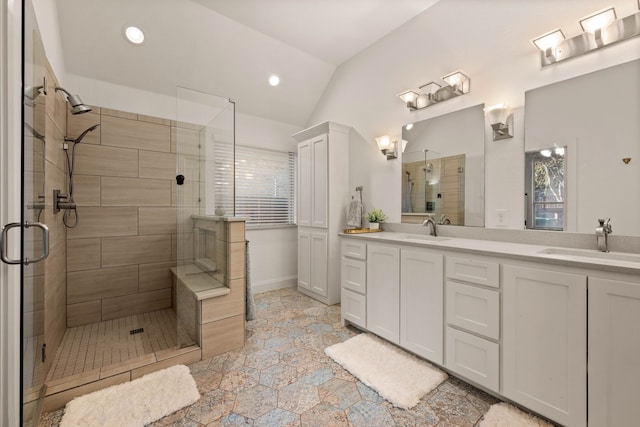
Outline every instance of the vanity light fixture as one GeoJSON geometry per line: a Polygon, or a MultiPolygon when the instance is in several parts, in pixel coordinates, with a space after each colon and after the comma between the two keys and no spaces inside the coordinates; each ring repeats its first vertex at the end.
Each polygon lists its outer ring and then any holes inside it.
{"type": "Polygon", "coordinates": [[[513,115],[510,108],[504,104],[498,104],[485,109],[485,113],[490,124],[493,130],[493,139],[494,141],[513,137],[513,115]]]}
{"type": "MultiPolygon", "coordinates": [[[[543,67],[597,50],[640,35],[640,12],[635,12],[628,16],[618,19],[614,8],[612,7],[587,16],[579,21],[583,32],[566,40],[560,29],[531,40],[541,52],[541,63],[543,67]]],[[[637,5],[640,9],[640,0],[637,5]]]]}
{"type": "Polygon", "coordinates": [[[460,71],[456,71],[442,77],[442,80],[447,84],[443,86],[435,82],[428,83],[419,87],[419,91],[409,90],[396,95],[402,99],[410,111],[418,110],[443,101],[468,93],[470,89],[470,78],[460,71]]]}
{"type": "Polygon", "coordinates": [[[559,28],[536,38],[532,42],[542,53],[549,63],[555,62],[555,50],[558,45],[566,39],[563,33],[559,28]]]}
{"type": "Polygon", "coordinates": [[[397,156],[398,141],[392,141],[390,136],[385,135],[375,138],[378,148],[381,150],[382,154],[386,156],[387,160],[395,159],[397,156]]]}
{"type": "Polygon", "coordinates": [[[596,13],[579,21],[584,32],[589,33],[593,33],[597,46],[601,48],[604,44],[602,37],[602,30],[615,21],[617,17],[614,8],[612,7],[601,12],[596,13]]]}

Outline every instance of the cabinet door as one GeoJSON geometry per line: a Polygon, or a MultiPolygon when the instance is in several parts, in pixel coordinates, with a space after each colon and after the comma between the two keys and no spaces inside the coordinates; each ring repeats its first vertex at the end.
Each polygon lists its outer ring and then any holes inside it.
{"type": "Polygon", "coordinates": [[[327,220],[328,214],[328,144],[327,135],[325,134],[310,140],[312,155],[312,164],[311,195],[312,199],[311,210],[311,227],[327,228],[328,224],[327,220]]]}
{"type": "Polygon", "coordinates": [[[586,366],[586,276],[507,265],[503,265],[503,392],[505,396],[561,424],[569,426],[586,426],[587,375],[586,366]]]}
{"type": "Polygon", "coordinates": [[[311,182],[312,178],[312,162],[311,158],[312,154],[310,141],[306,141],[298,144],[298,179],[297,222],[299,226],[311,227],[311,207],[312,195],[311,197],[312,186],[311,182]]]}
{"type": "Polygon", "coordinates": [[[341,303],[342,317],[343,319],[361,327],[366,328],[366,297],[362,295],[343,288],[341,292],[341,303]]]}
{"type": "Polygon", "coordinates": [[[399,343],[399,315],[400,265],[399,248],[395,247],[368,244],[367,250],[367,329],[376,334],[394,343],[399,343]]]}
{"type": "Polygon", "coordinates": [[[500,313],[499,292],[470,285],[447,281],[446,286],[446,319],[448,324],[465,329],[469,331],[495,340],[499,340],[500,325],[500,313]]]}
{"type": "Polygon", "coordinates": [[[361,260],[352,259],[347,257],[342,257],[341,262],[341,286],[364,295],[366,292],[366,262],[361,260]]]}
{"type": "Polygon", "coordinates": [[[298,230],[298,287],[308,290],[311,290],[311,233],[308,231],[302,231],[298,230]]]}
{"type": "Polygon", "coordinates": [[[589,284],[589,410],[589,424],[596,426],[626,426],[637,425],[640,419],[640,405],[638,405],[638,385],[640,381],[640,333],[638,329],[640,322],[640,284],[589,277],[589,284]]]}
{"type": "Polygon", "coordinates": [[[443,256],[424,251],[401,249],[401,278],[400,293],[401,297],[400,314],[400,344],[405,348],[427,359],[439,364],[443,364],[443,256]]]}
{"type": "Polygon", "coordinates": [[[327,296],[328,290],[328,236],[326,232],[311,232],[311,291],[322,296],[327,296]]]}

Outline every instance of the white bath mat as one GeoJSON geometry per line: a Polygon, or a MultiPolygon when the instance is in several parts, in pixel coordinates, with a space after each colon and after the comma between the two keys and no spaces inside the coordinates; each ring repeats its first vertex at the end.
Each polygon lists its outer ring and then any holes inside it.
{"type": "Polygon", "coordinates": [[[325,349],[326,354],[350,372],[365,384],[375,390],[384,398],[397,407],[407,409],[415,406],[424,395],[436,387],[447,378],[447,374],[439,370],[428,363],[379,338],[369,334],[360,334],[341,343],[336,344],[325,349]]]}
{"type": "Polygon", "coordinates": [[[553,427],[553,425],[535,416],[528,414],[509,404],[502,402],[491,406],[489,410],[485,415],[479,426],[480,427],[512,427],[516,426],[521,427],[553,427]]]}
{"type": "Polygon", "coordinates": [[[60,425],[62,427],[141,427],[176,411],[197,401],[200,397],[196,384],[187,367],[183,365],[177,365],[169,368],[151,373],[133,381],[117,385],[75,398],[67,404],[60,425]]]}

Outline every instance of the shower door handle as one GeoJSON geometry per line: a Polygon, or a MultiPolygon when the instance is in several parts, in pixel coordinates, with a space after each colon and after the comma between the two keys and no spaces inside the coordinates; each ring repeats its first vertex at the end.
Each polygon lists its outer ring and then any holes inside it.
{"type": "Polygon", "coordinates": [[[47,258],[49,254],[49,230],[46,225],[38,222],[34,223],[25,222],[25,224],[17,223],[11,223],[4,226],[0,235],[0,260],[8,264],[23,264],[21,260],[16,260],[8,258],[7,254],[8,250],[8,231],[13,228],[22,227],[26,228],[35,227],[42,229],[42,248],[40,256],[35,259],[29,259],[27,256],[24,261],[24,265],[27,265],[41,261],[47,258]]]}

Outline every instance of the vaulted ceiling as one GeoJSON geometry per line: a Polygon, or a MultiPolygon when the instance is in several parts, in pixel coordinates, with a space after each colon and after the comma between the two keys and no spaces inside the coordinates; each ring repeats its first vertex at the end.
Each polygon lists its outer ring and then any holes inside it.
{"type": "Polygon", "coordinates": [[[107,0],[62,0],[56,1],[66,73],[172,96],[176,95],[176,85],[234,99],[240,112],[298,125],[305,124],[332,76],[336,67],[427,9],[439,0],[107,0]],[[123,28],[129,25],[139,26],[146,34],[145,42],[138,47],[128,43],[123,36],[123,28]],[[267,79],[272,74],[280,75],[281,83],[276,87],[268,86],[267,79]]]}

